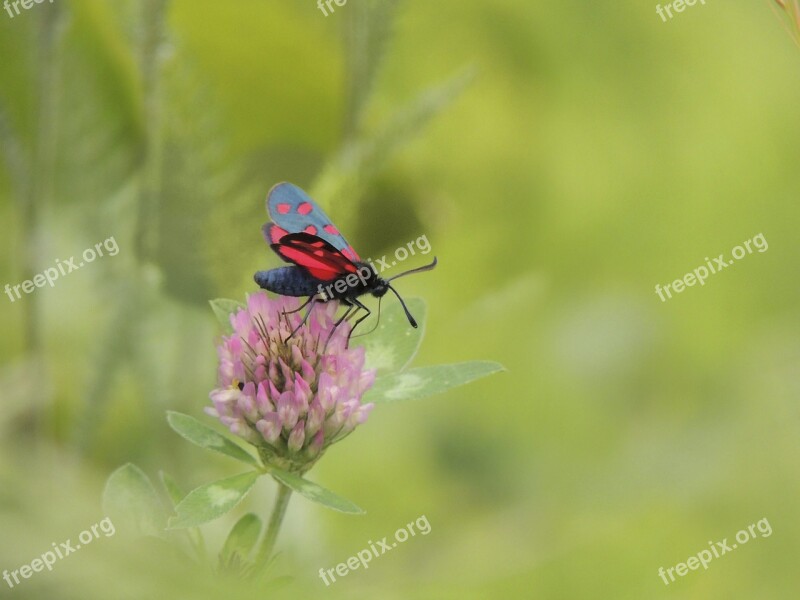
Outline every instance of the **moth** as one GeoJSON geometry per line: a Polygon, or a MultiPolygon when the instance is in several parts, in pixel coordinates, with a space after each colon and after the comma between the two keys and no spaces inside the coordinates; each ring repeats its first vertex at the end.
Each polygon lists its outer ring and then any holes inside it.
{"type": "Polygon", "coordinates": [[[334,331],[345,319],[354,318],[359,311],[364,311],[351,329],[350,336],[357,326],[372,314],[370,309],[359,300],[362,295],[369,294],[379,299],[391,291],[398,297],[411,327],[418,328],[417,323],[400,295],[389,282],[406,275],[431,270],[438,264],[435,257],[430,264],[403,272],[388,279],[382,278],[371,264],[363,261],[321,208],[301,188],[284,181],[274,186],[267,196],[267,210],[271,219],[262,229],[266,241],[280,258],[292,265],[254,273],[254,279],[260,288],[285,296],[308,298],[297,310],[309,306],[301,322],[290,335],[289,339],[305,324],[315,304],[337,301],[346,307],[346,312],[335,322],[334,331]]]}

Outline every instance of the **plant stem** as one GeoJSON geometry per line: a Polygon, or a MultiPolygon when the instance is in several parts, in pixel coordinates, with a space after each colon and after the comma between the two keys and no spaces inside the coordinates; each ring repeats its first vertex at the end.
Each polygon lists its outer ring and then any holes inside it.
{"type": "MultiPolygon", "coordinates": [[[[24,232],[23,271],[26,275],[34,273],[40,268],[38,253],[39,249],[42,208],[52,192],[56,156],[59,59],[59,39],[62,8],[60,4],[40,13],[41,20],[37,38],[38,47],[36,93],[38,101],[36,129],[31,172],[36,174],[26,191],[28,195],[23,199],[22,224],[24,232]]],[[[38,356],[41,348],[38,295],[32,295],[23,305],[23,321],[26,351],[38,356]]]]}
{"type": "MultiPolygon", "coordinates": [[[[141,264],[152,262],[157,251],[158,217],[158,203],[161,191],[161,169],[163,154],[162,70],[164,59],[164,46],[167,40],[166,23],[169,0],[148,0],[141,3],[140,39],[138,43],[138,57],[142,83],[143,115],[145,126],[145,140],[143,161],[140,170],[140,184],[134,240],[137,258],[141,264]]],[[[109,322],[100,347],[101,368],[95,368],[96,376],[90,384],[82,417],[76,420],[73,438],[80,452],[86,454],[91,450],[98,426],[102,421],[109,398],[107,390],[130,347],[130,340],[137,317],[145,312],[142,290],[149,289],[143,278],[144,269],[136,269],[135,279],[124,284],[134,286],[124,294],[117,310],[109,322]]]]}
{"type": "Polygon", "coordinates": [[[153,262],[158,249],[158,221],[162,187],[162,173],[164,150],[164,122],[162,73],[165,54],[164,47],[167,40],[166,23],[169,0],[148,0],[142,4],[142,29],[139,56],[143,95],[143,107],[146,136],[141,177],[136,238],[137,253],[142,262],[153,262]]]}
{"type": "MultiPolygon", "coordinates": [[[[56,171],[59,122],[61,58],[60,45],[64,13],[63,5],[49,7],[38,14],[40,19],[37,40],[38,48],[36,90],[37,106],[36,113],[37,119],[30,165],[28,174],[32,179],[25,187],[22,199],[22,229],[24,233],[22,252],[22,271],[26,277],[35,273],[42,267],[40,259],[41,243],[44,238],[41,221],[46,204],[52,199],[56,171]]],[[[39,295],[34,293],[22,305],[25,349],[44,377],[50,376],[44,364],[45,359],[42,341],[41,310],[39,295]]],[[[58,397],[57,393],[34,414],[33,434],[42,441],[55,437],[59,414],[58,397]]],[[[47,388],[45,381],[42,387],[47,388]]]]}
{"type": "Polygon", "coordinates": [[[257,568],[265,568],[269,562],[272,555],[276,539],[284,517],[292,491],[287,487],[280,482],[275,504],[270,519],[267,530],[261,544],[256,560],[256,564],[257,568]]]}

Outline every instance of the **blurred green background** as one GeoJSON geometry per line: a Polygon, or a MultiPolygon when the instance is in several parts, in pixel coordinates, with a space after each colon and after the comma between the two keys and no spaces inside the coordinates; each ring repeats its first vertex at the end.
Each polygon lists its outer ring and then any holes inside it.
{"type": "MultiPolygon", "coordinates": [[[[206,301],[216,296],[240,298],[254,289],[252,272],[279,264],[261,238],[266,191],[277,181],[290,180],[311,191],[364,256],[379,256],[425,233],[441,263],[435,272],[401,281],[402,294],[423,296],[429,304],[428,333],[416,365],[482,358],[501,361],[509,371],[424,402],[380,405],[358,432],[327,455],[310,477],[366,508],[366,517],[341,515],[293,497],[273,571],[293,581],[261,597],[402,598],[796,598],[800,443],[798,166],[800,53],[767,2],[699,4],[664,24],[649,2],[389,1],[350,0],[326,18],[312,0],[61,0],[32,6],[13,18],[0,11],[0,217],[4,230],[0,285],[15,284],[113,235],[120,251],[14,302],[1,295],[0,569],[15,569],[101,519],[102,482],[115,467],[132,460],[155,479],[162,468],[188,488],[241,471],[237,465],[184,443],[164,422],[166,409],[201,416],[215,382],[217,326],[206,301]],[[654,290],[760,232],[770,247],[662,304],[654,290]],[[432,530],[326,588],[317,575],[424,514],[432,530]],[[775,531],[666,586],[656,573],[766,517],[775,531]]],[[[0,596],[12,598],[252,598],[246,583],[190,568],[118,535],[98,542],[11,590],[0,581],[0,596]]],[[[234,513],[205,527],[213,549],[243,511],[268,515],[275,489],[264,480],[234,513]]]]}

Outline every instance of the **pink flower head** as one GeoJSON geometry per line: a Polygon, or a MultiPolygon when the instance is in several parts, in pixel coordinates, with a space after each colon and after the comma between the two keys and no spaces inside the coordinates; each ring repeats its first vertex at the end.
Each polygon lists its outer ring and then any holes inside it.
{"type": "Polygon", "coordinates": [[[257,446],[262,457],[268,463],[295,471],[306,471],[322,454],[327,447],[345,437],[366,419],[374,404],[361,404],[361,396],[374,384],[375,370],[364,370],[364,347],[346,348],[350,325],[343,321],[332,334],[336,307],[334,303],[317,304],[305,324],[288,340],[289,336],[302,321],[304,311],[294,312],[299,306],[298,299],[285,297],[269,298],[264,291],[248,296],[246,307],[231,315],[232,335],[223,338],[217,349],[219,357],[218,387],[209,394],[214,406],[206,408],[207,413],[218,418],[234,434],[257,446]]]}

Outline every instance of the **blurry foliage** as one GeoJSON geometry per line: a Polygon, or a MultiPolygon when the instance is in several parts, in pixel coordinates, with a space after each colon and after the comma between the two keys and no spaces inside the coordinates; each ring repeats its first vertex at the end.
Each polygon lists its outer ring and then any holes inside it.
{"type": "MultiPolygon", "coordinates": [[[[5,227],[1,285],[13,284],[113,234],[121,252],[12,304],[2,294],[0,509],[2,567],[15,568],[103,517],[96,500],[110,468],[134,460],[151,474],[161,465],[189,488],[231,473],[223,459],[195,456],[163,423],[165,409],[197,414],[214,382],[214,324],[204,305],[209,296],[240,297],[252,288],[252,272],[278,263],[260,237],[269,186],[286,178],[310,190],[364,255],[376,257],[425,233],[441,263],[431,278],[402,280],[402,293],[424,295],[430,304],[429,329],[419,365],[490,356],[508,365],[509,373],[410,410],[388,404],[319,470],[319,481],[364,505],[369,514],[356,522],[291,506],[277,570],[296,574],[292,595],[320,593],[317,574],[424,512],[433,531],[324,590],[342,598],[629,597],[791,597],[796,589],[791,563],[800,525],[793,508],[798,498],[798,238],[797,99],[800,57],[767,5],[795,24],[775,0],[736,6],[710,2],[664,24],[647,3],[528,3],[517,0],[350,2],[325,18],[313,2],[172,0],[157,27],[163,36],[155,67],[161,142],[154,148],[142,72],[148,0],[63,0],[36,5],[13,19],[0,10],[0,219],[5,227]],[[656,571],[766,515],[776,534],[666,588],[656,571]],[[771,249],[662,304],[652,290],[666,283],[762,230],[771,249]],[[140,220],[143,173],[160,174],[153,212],[140,220]],[[142,234],[154,241],[145,255],[134,250],[142,234]],[[46,106],[55,107],[55,120],[41,119],[46,106]]],[[[10,592],[19,598],[124,597],[250,597],[242,582],[199,575],[174,556],[136,551],[110,537],[10,592]]],[[[218,548],[242,511],[210,534],[218,548]]],[[[272,502],[266,493],[251,497],[254,507],[272,502]]]]}
{"type": "MultiPolygon", "coordinates": [[[[251,176],[246,161],[232,151],[214,93],[190,53],[166,24],[170,3],[165,0],[128,1],[114,4],[91,0],[77,0],[62,9],[32,15],[46,34],[49,26],[60,60],[50,66],[57,139],[50,142],[57,152],[58,170],[54,186],[58,198],[80,205],[86,231],[109,231],[133,245],[135,255],[115,277],[123,282],[108,282],[119,299],[99,338],[94,373],[80,410],[59,413],[58,419],[73,414],[79,447],[90,448],[114,397],[110,392],[120,371],[133,366],[133,374],[144,381],[151,376],[137,367],[153,366],[136,359],[135,353],[151,351],[131,343],[146,321],[153,320],[160,293],[184,303],[202,305],[222,290],[241,285],[243,272],[230,266],[242,264],[243,233],[257,233],[266,216],[261,198],[276,180],[312,174],[313,158],[305,171],[282,172],[278,165],[267,165],[268,178],[251,176]],[[63,25],[48,26],[48,20],[66,20],[63,25]]],[[[355,141],[346,141],[365,108],[388,39],[393,11],[381,2],[358,5],[351,13],[344,37],[347,57],[345,94],[348,99],[341,152],[323,169],[322,197],[342,207],[355,211],[370,183],[408,136],[418,131],[462,90],[461,84],[427,94],[374,135],[364,134],[355,141]]],[[[18,194],[25,191],[37,158],[25,150],[4,110],[0,122],[6,161],[18,194]]],[[[297,164],[297,150],[278,145],[269,151],[270,156],[288,155],[297,164]]],[[[21,271],[32,271],[45,260],[36,253],[21,271]]],[[[36,324],[43,316],[38,309],[30,318],[36,324]]],[[[40,210],[45,198],[33,198],[40,210]]],[[[39,210],[29,218],[40,221],[39,210]]],[[[60,433],[69,423],[58,423],[60,433]]],[[[31,232],[42,224],[30,223],[31,232]]]]}

